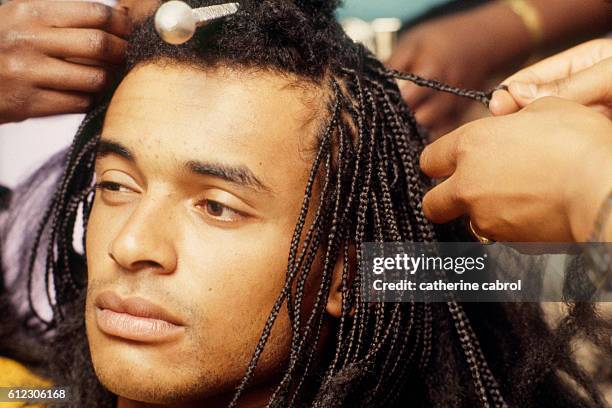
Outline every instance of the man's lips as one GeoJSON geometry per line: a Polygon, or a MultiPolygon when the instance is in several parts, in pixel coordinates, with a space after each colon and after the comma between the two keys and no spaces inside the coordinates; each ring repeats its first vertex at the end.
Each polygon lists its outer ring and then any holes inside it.
{"type": "Polygon", "coordinates": [[[166,342],[175,340],[183,334],[185,327],[181,320],[160,306],[142,298],[134,297],[123,299],[113,292],[106,291],[99,294],[95,300],[96,321],[100,330],[109,335],[140,342],[166,342]]]}

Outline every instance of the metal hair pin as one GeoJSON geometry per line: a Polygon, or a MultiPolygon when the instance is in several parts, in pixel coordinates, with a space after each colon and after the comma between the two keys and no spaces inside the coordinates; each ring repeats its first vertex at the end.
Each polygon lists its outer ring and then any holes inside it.
{"type": "Polygon", "coordinates": [[[194,35],[197,28],[211,22],[234,14],[238,11],[239,3],[228,3],[192,9],[189,5],[182,1],[173,0],[167,2],[160,6],[155,15],[155,28],[160,37],[169,44],[178,45],[182,44],[190,40],[194,35]]]}

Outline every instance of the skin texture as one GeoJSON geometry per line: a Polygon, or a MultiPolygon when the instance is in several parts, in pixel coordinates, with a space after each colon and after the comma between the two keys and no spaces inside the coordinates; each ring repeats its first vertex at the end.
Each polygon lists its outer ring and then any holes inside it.
{"type": "Polygon", "coordinates": [[[496,91],[490,103],[490,110],[495,115],[501,115],[513,113],[539,98],[547,96],[554,96],[574,101],[593,108],[612,119],[612,39],[607,38],[590,41],[575,47],[537,63],[520,71],[506,79],[503,83],[508,86],[508,91],[496,91]]]}
{"type": "MultiPolygon", "coordinates": [[[[547,96],[532,103],[518,113],[475,121],[439,139],[424,149],[420,159],[422,171],[434,178],[448,178],[425,195],[423,203],[424,214],[434,222],[445,222],[465,214],[469,216],[476,229],[481,235],[499,241],[535,242],[540,241],[564,242],[586,240],[593,230],[598,210],[612,187],[612,122],[596,111],[573,102],[547,96]]],[[[605,237],[612,239],[609,227],[605,237]]]]}
{"type": "Polygon", "coordinates": [[[150,15],[158,8],[161,3],[161,0],[120,0],[115,8],[121,8],[125,10],[132,21],[137,22],[142,21],[150,15]]]}
{"type": "MultiPolygon", "coordinates": [[[[205,399],[208,406],[223,406],[242,376],[272,306],[284,282],[289,245],[306,183],[318,121],[307,121],[314,109],[303,104],[305,89],[291,86],[289,79],[271,74],[238,72],[229,70],[205,71],[175,66],[144,65],[133,70],[115,93],[104,124],[102,140],[119,143],[133,154],[133,162],[115,153],[101,153],[96,164],[96,181],[103,184],[97,192],[87,231],[88,291],[85,319],[95,372],[106,387],[120,396],[119,407],[144,407],[139,401],[172,404],[196,399],[198,407],[205,399]],[[96,323],[94,300],[102,291],[111,290],[123,297],[140,296],[166,308],[182,320],[185,330],[177,340],[154,345],[128,341],[102,333],[96,323]],[[197,175],[184,166],[193,160],[247,168],[263,185],[256,188],[210,175],[197,175]]],[[[255,375],[258,385],[245,394],[244,406],[259,406],[269,391],[264,381],[272,379],[288,353],[288,319],[285,309],[278,318],[255,375]]],[[[341,296],[331,296],[329,310],[340,310],[341,296]]]]}
{"type": "MultiPolygon", "coordinates": [[[[522,19],[502,1],[491,2],[468,11],[421,23],[403,34],[388,64],[393,68],[436,79],[449,84],[465,88],[482,89],[493,76],[501,74],[518,65],[541,46],[552,46],[565,43],[581,36],[594,36],[607,32],[612,14],[612,4],[599,0],[530,0],[529,4],[533,6],[540,17],[543,34],[540,44],[534,42],[522,19]]],[[[415,86],[409,83],[403,83],[401,89],[403,97],[411,108],[416,111],[417,120],[431,130],[435,138],[461,125],[461,115],[466,106],[451,96],[415,86]]]]}
{"type": "Polygon", "coordinates": [[[35,117],[67,113],[85,112],[90,106],[96,94],[104,89],[112,79],[117,67],[123,63],[127,37],[132,29],[132,21],[138,21],[154,10],[158,0],[120,1],[115,9],[99,3],[87,2],[39,1],[15,0],[0,6],[0,92],[3,96],[0,101],[0,124],[35,117]]]}

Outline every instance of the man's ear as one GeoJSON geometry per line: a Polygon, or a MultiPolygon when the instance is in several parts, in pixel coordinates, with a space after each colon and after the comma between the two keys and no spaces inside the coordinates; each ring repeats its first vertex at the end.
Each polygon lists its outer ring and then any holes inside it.
{"type": "MultiPolygon", "coordinates": [[[[343,297],[342,290],[342,278],[345,265],[348,261],[348,269],[347,286],[351,285],[355,276],[356,252],[353,245],[350,243],[348,253],[348,260],[345,258],[342,250],[339,256],[334,267],[328,298],[326,306],[326,310],[328,314],[336,318],[340,317],[342,313],[342,301],[343,297]]],[[[349,314],[354,313],[354,305],[352,309],[349,314]]],[[[341,248],[345,246],[342,244],[341,248]]]]}

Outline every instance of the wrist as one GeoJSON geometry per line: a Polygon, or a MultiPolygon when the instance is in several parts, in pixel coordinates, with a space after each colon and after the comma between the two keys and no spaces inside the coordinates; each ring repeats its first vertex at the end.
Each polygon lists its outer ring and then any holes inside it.
{"type": "Polygon", "coordinates": [[[532,35],[521,17],[513,11],[511,7],[505,2],[498,1],[482,7],[474,11],[477,23],[483,33],[487,37],[490,45],[488,52],[490,63],[491,73],[507,70],[511,66],[517,66],[525,62],[535,49],[535,44],[533,40],[532,35]]]}
{"type": "Polygon", "coordinates": [[[529,33],[531,38],[532,48],[535,48],[541,44],[544,38],[543,22],[539,11],[530,0],[499,0],[504,4],[515,14],[521,19],[523,25],[529,33]]]}

